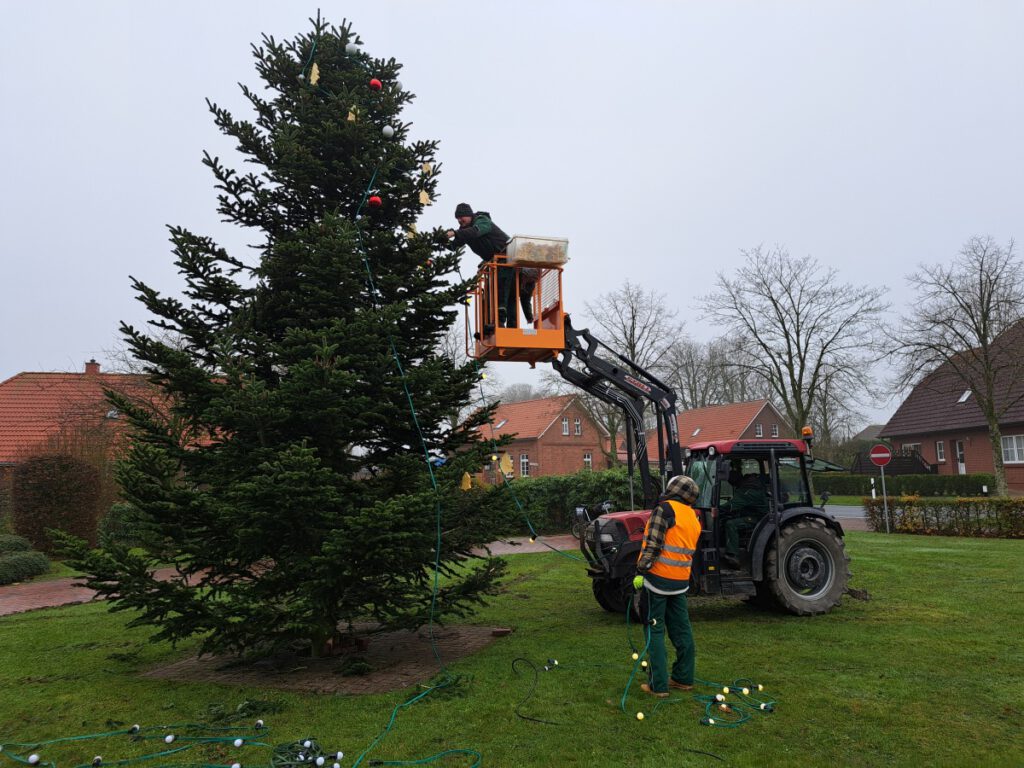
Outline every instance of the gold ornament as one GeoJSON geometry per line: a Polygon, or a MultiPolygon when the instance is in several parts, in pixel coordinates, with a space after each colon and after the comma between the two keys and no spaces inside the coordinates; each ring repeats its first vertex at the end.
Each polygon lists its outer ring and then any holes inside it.
{"type": "Polygon", "coordinates": [[[318,64],[314,62],[310,71],[309,80],[310,84],[315,86],[318,82],[320,75],[318,64]]]}
{"type": "Polygon", "coordinates": [[[507,453],[502,456],[500,463],[500,468],[503,473],[507,475],[512,473],[513,467],[511,456],[507,453]]]}
{"type": "Polygon", "coordinates": [[[355,122],[357,118],[356,109],[357,109],[354,104],[350,109],[348,113],[347,120],[350,122],[355,122]]]}
{"type": "Polygon", "coordinates": [[[430,205],[432,201],[430,196],[428,192],[422,189],[419,194],[419,202],[423,205],[430,205]]]}
{"type": "Polygon", "coordinates": [[[460,488],[463,491],[469,491],[472,487],[472,480],[470,475],[468,472],[464,472],[464,474],[461,479],[460,488]]]}
{"type": "Polygon", "coordinates": [[[432,167],[430,163],[424,163],[421,167],[423,173],[429,175],[432,171],[432,167]]]}

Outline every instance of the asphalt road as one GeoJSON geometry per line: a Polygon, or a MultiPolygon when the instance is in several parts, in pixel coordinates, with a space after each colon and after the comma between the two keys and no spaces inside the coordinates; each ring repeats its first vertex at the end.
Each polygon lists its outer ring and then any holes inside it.
{"type": "Polygon", "coordinates": [[[868,530],[866,515],[864,508],[862,506],[842,505],[826,504],[824,509],[828,512],[836,516],[843,527],[848,530],[857,530],[864,531],[868,530]]]}

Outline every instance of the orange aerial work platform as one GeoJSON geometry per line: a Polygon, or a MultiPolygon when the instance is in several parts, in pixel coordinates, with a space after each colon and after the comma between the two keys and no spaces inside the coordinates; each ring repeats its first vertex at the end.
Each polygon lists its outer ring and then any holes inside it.
{"type": "Polygon", "coordinates": [[[514,236],[510,242],[506,254],[481,265],[466,308],[466,334],[467,354],[473,358],[492,361],[543,362],[554,360],[566,346],[564,313],[562,299],[562,266],[567,260],[568,240],[553,238],[514,236]]]}

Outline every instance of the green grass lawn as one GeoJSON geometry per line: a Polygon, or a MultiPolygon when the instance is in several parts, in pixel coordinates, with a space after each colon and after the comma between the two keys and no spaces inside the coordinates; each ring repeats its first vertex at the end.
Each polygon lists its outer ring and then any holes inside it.
{"type": "MultiPolygon", "coordinates": [[[[504,593],[472,621],[516,628],[513,634],[449,668],[468,681],[452,695],[430,696],[400,713],[393,730],[370,756],[389,760],[421,758],[447,748],[478,749],[486,766],[666,766],[722,764],[712,758],[679,751],[684,748],[712,751],[735,766],[1024,765],[1024,655],[1021,641],[1024,612],[1024,541],[980,540],[850,533],[847,537],[855,585],[871,592],[868,603],[847,598],[841,608],[826,616],[803,618],[759,612],[738,601],[691,600],[700,678],[715,680],[754,677],[778,703],[776,711],[731,730],[700,726],[703,708],[686,696],[656,712],[635,686],[623,714],[617,706],[632,665],[623,620],[597,608],[580,564],[553,553],[514,556],[504,593]],[[523,713],[561,724],[543,725],[518,719],[513,710],[530,688],[531,674],[513,675],[511,662],[520,655],[542,665],[549,656],[559,659],[559,669],[542,675],[523,713]],[[638,708],[648,713],[642,723],[634,718],[638,708]]],[[[110,614],[98,603],[0,618],[0,741],[26,741],[107,730],[109,722],[152,724],[201,720],[211,707],[234,707],[245,699],[271,699],[284,705],[279,713],[265,715],[275,743],[310,736],[347,753],[342,765],[350,765],[412,691],[373,696],[313,695],[142,679],[136,672],[189,652],[147,642],[148,631],[125,629],[125,614],[110,614]]],[[[85,743],[60,763],[89,762],[94,753],[113,760],[118,746],[85,743]]],[[[242,764],[269,763],[269,752],[243,754],[242,764]]],[[[471,761],[453,756],[433,765],[466,766],[471,761]]]]}

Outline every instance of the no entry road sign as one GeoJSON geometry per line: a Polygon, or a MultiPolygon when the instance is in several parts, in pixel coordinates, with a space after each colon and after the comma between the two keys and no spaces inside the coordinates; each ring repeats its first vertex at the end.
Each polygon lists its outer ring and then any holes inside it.
{"type": "Polygon", "coordinates": [[[871,449],[869,453],[869,457],[872,463],[879,467],[883,467],[890,463],[892,456],[891,450],[886,446],[882,444],[876,444],[871,449]]]}

